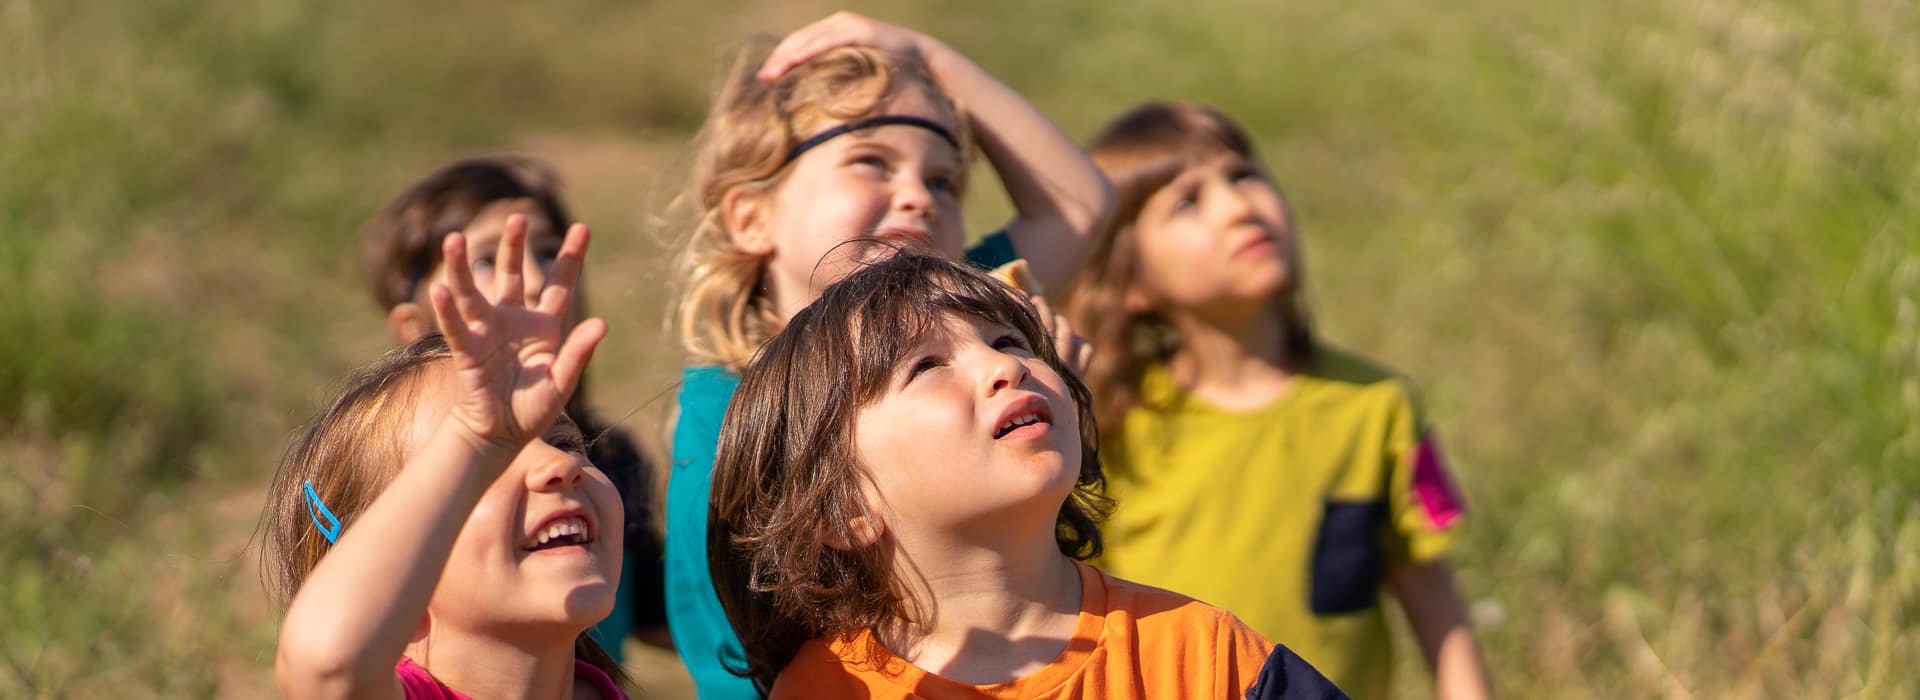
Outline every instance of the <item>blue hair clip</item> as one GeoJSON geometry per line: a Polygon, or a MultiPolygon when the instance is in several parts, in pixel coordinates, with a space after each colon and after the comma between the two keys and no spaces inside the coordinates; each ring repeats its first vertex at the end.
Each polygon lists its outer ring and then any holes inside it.
{"type": "Polygon", "coordinates": [[[317,528],[330,544],[336,543],[341,530],[341,521],[325,505],[317,493],[311,481],[304,481],[304,492],[311,517],[317,528]]]}

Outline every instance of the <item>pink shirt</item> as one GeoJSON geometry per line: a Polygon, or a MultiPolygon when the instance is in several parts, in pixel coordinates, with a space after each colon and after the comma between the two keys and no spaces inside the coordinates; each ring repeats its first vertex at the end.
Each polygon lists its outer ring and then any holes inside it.
{"type": "MultiPolygon", "coordinates": [[[[394,669],[400,680],[406,698],[410,700],[472,700],[470,696],[454,691],[408,658],[402,657],[394,669]]],[[[576,659],[576,678],[584,678],[605,700],[628,700],[606,673],[586,662],[576,659]]]]}

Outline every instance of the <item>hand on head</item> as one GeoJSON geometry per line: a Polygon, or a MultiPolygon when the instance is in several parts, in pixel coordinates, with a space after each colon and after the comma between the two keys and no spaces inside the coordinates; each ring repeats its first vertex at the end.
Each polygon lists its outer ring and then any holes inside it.
{"type": "Polygon", "coordinates": [[[845,46],[864,46],[923,60],[923,49],[933,41],[930,37],[899,26],[876,20],[855,13],[842,11],[808,25],[787,35],[770,53],[757,76],[764,81],[777,80],[789,70],[829,50],[845,46]]]}
{"type": "Polygon", "coordinates": [[[527,221],[518,213],[507,219],[496,266],[494,303],[475,286],[463,234],[448,235],[442,246],[449,282],[433,286],[430,297],[453,355],[452,361],[461,395],[449,414],[474,436],[494,445],[514,450],[542,434],[559,415],[577,385],[592,351],[606,333],[605,323],[598,318],[582,321],[568,332],[566,314],[579,279],[589,235],[586,226],[576,223],[569,229],[544,289],[528,289],[521,268],[526,251],[527,221]]]}

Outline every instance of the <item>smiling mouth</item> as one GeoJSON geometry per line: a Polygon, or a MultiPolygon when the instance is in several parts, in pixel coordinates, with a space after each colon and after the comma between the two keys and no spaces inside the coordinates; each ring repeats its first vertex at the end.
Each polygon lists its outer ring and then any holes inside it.
{"type": "Polygon", "coordinates": [[[1037,410],[1017,414],[999,426],[994,435],[995,440],[1003,438],[1022,428],[1037,425],[1050,425],[1050,417],[1042,410],[1037,410]]]}
{"type": "Polygon", "coordinates": [[[535,533],[526,549],[530,551],[539,551],[569,546],[582,546],[594,542],[595,538],[588,520],[582,516],[575,515],[556,519],[548,523],[535,533]]]}

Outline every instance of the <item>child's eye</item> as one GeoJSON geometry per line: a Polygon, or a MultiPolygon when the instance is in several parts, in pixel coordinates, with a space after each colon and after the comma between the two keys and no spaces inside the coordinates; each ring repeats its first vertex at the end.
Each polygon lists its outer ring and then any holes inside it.
{"type": "Polygon", "coordinates": [[[925,372],[936,368],[940,366],[940,361],[938,357],[928,356],[917,361],[909,368],[906,379],[910,381],[925,372]]]}
{"type": "Polygon", "coordinates": [[[1017,333],[1008,333],[997,338],[992,344],[995,349],[1006,350],[1010,349],[1031,352],[1026,339],[1017,333]]]}
{"type": "Polygon", "coordinates": [[[926,186],[930,191],[948,193],[953,192],[955,188],[953,178],[946,176],[934,176],[925,180],[926,186]]]}
{"type": "Polygon", "coordinates": [[[472,266],[475,271],[480,272],[491,271],[495,265],[492,256],[473,259],[472,266]]]}
{"type": "Polygon", "coordinates": [[[888,171],[889,165],[885,159],[878,155],[869,154],[855,157],[851,162],[852,165],[884,172],[888,171]]]}
{"type": "Polygon", "coordinates": [[[566,452],[585,455],[586,451],[585,437],[577,433],[568,432],[549,435],[544,440],[551,446],[566,452]]]}

